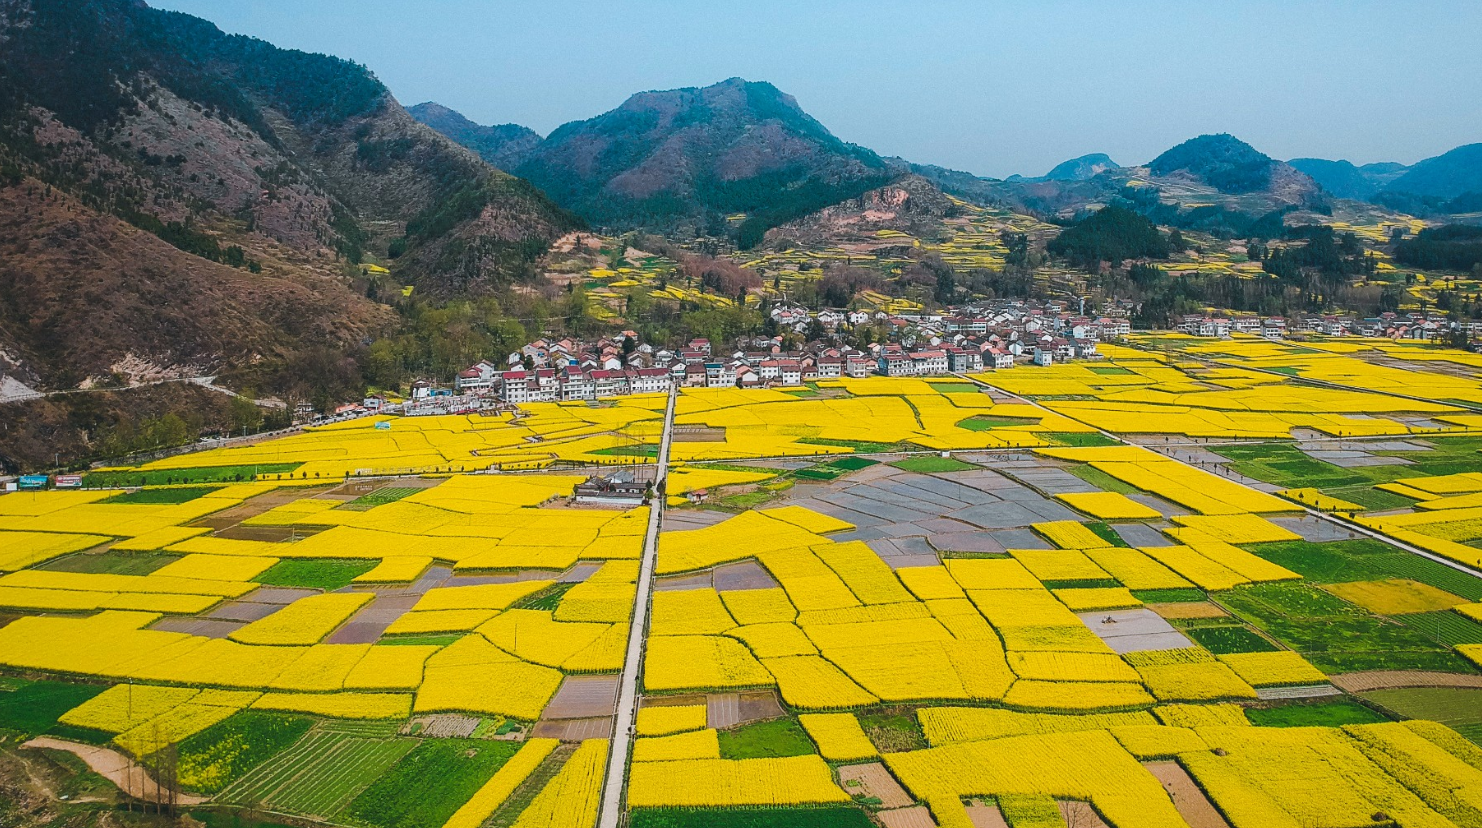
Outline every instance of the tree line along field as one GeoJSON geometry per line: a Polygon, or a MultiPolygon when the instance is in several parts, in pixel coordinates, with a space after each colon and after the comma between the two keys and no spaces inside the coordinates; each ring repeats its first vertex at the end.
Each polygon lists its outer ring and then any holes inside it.
{"type": "MultiPolygon", "coordinates": [[[[1482,688],[1482,579],[1467,570],[1473,416],[1453,404],[1309,385],[1272,375],[1111,345],[1107,365],[1016,369],[978,376],[996,396],[964,383],[893,379],[821,383],[814,395],[686,390],[676,419],[723,436],[715,442],[675,443],[645,647],[637,737],[624,767],[631,825],[861,825],[927,817],[945,827],[991,818],[1033,824],[1089,809],[1110,826],[1186,824],[1195,818],[1162,788],[1167,762],[1233,826],[1334,825],[1478,820],[1448,792],[1482,782],[1472,705],[1482,688]],[[1343,441],[1335,460],[1403,455],[1368,487],[1411,505],[1373,515],[1354,500],[1336,508],[1318,478],[1244,483],[1284,463],[1327,463],[1322,438],[1343,441]],[[1206,446],[1250,472],[1237,479],[1179,453],[1206,446]],[[1298,798],[1274,781],[1292,771],[1322,798],[1298,798]],[[692,505],[684,494],[700,488],[721,508],[692,505]],[[1430,559],[1398,547],[1426,536],[1430,559]]],[[[300,465],[254,478],[0,496],[0,610],[13,620],[0,628],[0,752],[38,735],[125,755],[205,802],[188,806],[210,825],[235,808],[357,828],[593,826],[609,748],[599,709],[578,706],[580,682],[614,681],[622,665],[649,508],[569,508],[578,475],[555,470],[635,439],[656,443],[661,397],[605,407],[537,405],[522,419],[438,417],[317,428],[282,440],[157,462],[176,469],[244,468],[271,458],[300,465]],[[383,485],[358,479],[365,469],[438,469],[383,485]]],[[[1327,358],[1236,342],[1250,357],[1334,375],[1327,358]]]]}

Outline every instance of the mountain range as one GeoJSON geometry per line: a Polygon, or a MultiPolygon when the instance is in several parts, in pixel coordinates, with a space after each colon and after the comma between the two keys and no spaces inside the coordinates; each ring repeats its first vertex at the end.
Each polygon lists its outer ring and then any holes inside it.
{"type": "Polygon", "coordinates": [[[515,123],[484,127],[432,101],[405,110],[364,65],[225,34],[207,21],[128,0],[5,0],[0,15],[0,369],[31,385],[54,388],[182,375],[267,370],[320,348],[336,354],[374,340],[396,325],[403,285],[434,302],[540,285],[536,262],[553,239],[582,227],[730,237],[742,247],[866,231],[884,218],[923,233],[953,210],[949,196],[1065,221],[1112,202],[1131,207],[1159,223],[1236,235],[1263,214],[1330,207],[1332,198],[1363,198],[1398,209],[1435,212],[1466,205],[1482,191],[1482,143],[1406,167],[1303,159],[1281,163],[1230,135],[1198,136],[1141,165],[1121,167],[1102,153],[1071,159],[1041,177],[1000,180],[894,158],[842,141],[772,84],[732,78],[710,86],[638,93],[607,113],[561,126],[546,137],[515,123]]]}
{"type": "Polygon", "coordinates": [[[841,141],[799,107],[795,99],[768,83],[733,78],[710,86],[639,93],[606,114],[560,126],[544,140],[526,147],[529,135],[521,132],[518,150],[501,136],[515,134],[512,127],[483,128],[435,103],[413,108],[413,117],[474,149],[493,164],[503,158],[512,172],[531,181],[557,202],[595,225],[627,229],[641,227],[681,232],[724,234],[725,216],[744,212],[748,218],[738,231],[743,244],[757,241],[768,228],[876,188],[896,176],[881,157],[869,150],[841,141]],[[476,130],[503,130],[499,135],[476,130]]]}

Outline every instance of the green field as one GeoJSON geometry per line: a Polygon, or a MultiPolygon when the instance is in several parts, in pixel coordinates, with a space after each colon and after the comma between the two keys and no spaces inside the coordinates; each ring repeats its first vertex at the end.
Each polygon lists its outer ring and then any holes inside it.
{"type": "Polygon", "coordinates": [[[916,716],[910,712],[890,712],[861,713],[857,716],[861,726],[874,744],[884,753],[923,749],[929,746],[916,716]]]}
{"type": "Polygon", "coordinates": [[[558,583],[516,602],[511,608],[516,609],[527,609],[547,611],[554,611],[567,591],[574,587],[575,583],[558,583]]]}
{"type": "Polygon", "coordinates": [[[973,469],[979,467],[952,457],[930,456],[915,456],[889,464],[899,469],[914,473],[924,474],[953,472],[973,469]]]}
{"type": "Polygon", "coordinates": [[[106,689],[105,685],[83,684],[49,681],[34,681],[6,678],[0,685],[0,731],[13,733],[26,738],[46,732],[57,725],[57,719],[72,708],[99,694],[106,689]]]}
{"type": "Polygon", "coordinates": [[[1455,646],[1461,644],[1482,644],[1482,625],[1449,610],[1395,616],[1396,620],[1444,644],[1455,646]]]}
{"type": "Polygon", "coordinates": [[[657,457],[659,447],[658,444],[642,444],[638,445],[615,446],[594,450],[591,454],[610,456],[657,457]]]}
{"type": "Polygon", "coordinates": [[[109,504],[142,504],[171,505],[189,502],[221,489],[221,486],[178,486],[180,487],[140,489],[122,493],[101,501],[109,504]]]}
{"type": "Polygon", "coordinates": [[[261,765],[231,785],[217,797],[221,800],[266,808],[276,811],[328,819],[336,814],[417,745],[417,740],[395,737],[394,727],[382,724],[366,725],[336,722],[321,724],[288,750],[261,765]]]}
{"type": "Polygon", "coordinates": [[[219,792],[265,761],[299,741],[313,725],[313,719],[254,711],[243,711],[183,740],[178,747],[178,773],[180,782],[186,790],[210,794],[219,792]]]}
{"type": "Polygon", "coordinates": [[[1130,546],[1116,531],[1114,527],[1104,522],[1098,521],[1095,521],[1085,524],[1088,529],[1099,537],[1106,541],[1109,546],[1126,548],[1130,546]]]}
{"type": "Polygon", "coordinates": [[[124,552],[111,550],[96,554],[74,554],[48,561],[34,568],[44,570],[96,574],[147,575],[178,559],[182,556],[157,551],[145,552],[124,552]]]}
{"type": "MultiPolygon", "coordinates": [[[[1426,451],[1385,452],[1376,450],[1375,455],[1400,457],[1410,461],[1408,465],[1394,465],[1345,468],[1311,458],[1291,443],[1265,443],[1216,447],[1214,451],[1235,461],[1234,468],[1240,473],[1276,485],[1298,487],[1316,487],[1333,493],[1352,492],[1377,484],[1408,477],[1435,476],[1482,471],[1482,459],[1476,455],[1482,448],[1482,441],[1475,437],[1427,438],[1434,448],[1426,451]]],[[[1361,499],[1371,497],[1374,505],[1369,508],[1390,508],[1408,503],[1398,503],[1373,489],[1374,495],[1359,494],[1346,498],[1365,505],[1361,499]]]]}
{"type": "Polygon", "coordinates": [[[1032,425],[1035,421],[1031,419],[1017,419],[977,415],[955,423],[957,427],[972,431],[987,431],[997,428],[1028,425],[1032,425]]]}
{"type": "Polygon", "coordinates": [[[816,753],[813,743],[795,718],[779,718],[745,725],[729,730],[721,730],[718,735],[721,758],[736,759],[796,756],[816,753]]]}
{"type": "Polygon", "coordinates": [[[1408,553],[1372,538],[1321,543],[1290,541],[1248,545],[1247,550],[1300,574],[1307,580],[1316,583],[1337,583],[1394,578],[1406,578],[1424,583],[1474,601],[1482,600],[1482,579],[1429,559],[1408,553]]]}
{"type": "Polygon", "coordinates": [[[1062,432],[1060,433],[1049,433],[1041,435],[1054,444],[1073,447],[1099,447],[1117,445],[1121,443],[1097,432],[1062,432]]]}
{"type": "Polygon", "coordinates": [[[145,471],[127,469],[91,472],[84,476],[83,485],[90,488],[111,487],[156,486],[189,483],[225,483],[249,481],[259,474],[285,474],[298,468],[303,463],[279,463],[255,465],[207,467],[145,471]]]}
{"type": "Polygon", "coordinates": [[[1293,445],[1285,443],[1259,443],[1247,445],[1225,445],[1212,448],[1215,453],[1235,461],[1232,465],[1239,473],[1266,482],[1287,487],[1314,487],[1355,486],[1371,481],[1368,477],[1329,463],[1312,459],[1293,445]]]}
{"type": "Polygon", "coordinates": [[[1174,588],[1170,589],[1140,590],[1132,590],[1132,596],[1145,603],[1189,603],[1205,601],[1208,596],[1202,590],[1195,588],[1174,588]]]}
{"type": "MultiPolygon", "coordinates": [[[[1102,490],[1127,495],[1139,493],[1143,491],[1088,464],[1079,464],[1071,467],[1068,471],[1075,476],[1088,483],[1102,490]]],[[[1094,436],[1099,438],[1099,434],[1094,436]]]]}
{"type": "Polygon", "coordinates": [[[1266,707],[1248,707],[1244,712],[1252,725],[1263,727],[1304,727],[1311,726],[1336,727],[1352,724],[1365,724],[1387,721],[1386,717],[1372,709],[1354,701],[1345,699],[1310,702],[1298,702],[1266,707]]]}
{"type": "Polygon", "coordinates": [[[376,561],[355,561],[324,559],[290,559],[280,561],[253,580],[259,583],[270,586],[312,588],[321,589],[328,592],[342,588],[350,584],[354,578],[375,568],[376,561]]]}
{"type": "Polygon", "coordinates": [[[452,633],[436,635],[398,635],[387,636],[378,642],[377,646],[405,645],[418,646],[432,645],[442,647],[452,643],[465,636],[461,633],[452,633]]]}
{"type": "Polygon", "coordinates": [[[360,511],[391,503],[425,490],[419,487],[405,487],[387,486],[361,496],[348,503],[344,504],[342,508],[360,511]]]}
{"type": "Polygon", "coordinates": [[[1475,743],[1482,744],[1482,689],[1465,688],[1432,687],[1379,690],[1361,694],[1362,698],[1403,717],[1436,721],[1451,727],[1475,743]]]}
{"type": "Polygon", "coordinates": [[[1278,649],[1263,637],[1243,626],[1233,625],[1214,626],[1190,628],[1183,631],[1198,643],[1215,654],[1222,654],[1260,652],[1272,652],[1278,649]]]}
{"type": "Polygon", "coordinates": [[[389,770],[358,795],[345,810],[345,815],[358,822],[382,828],[440,828],[521,746],[514,742],[465,739],[424,739],[389,770]]]}
{"type": "Polygon", "coordinates": [[[1245,586],[1216,595],[1216,600],[1238,616],[1308,657],[1318,668],[1330,673],[1372,669],[1421,669],[1473,672],[1464,660],[1430,638],[1410,628],[1375,615],[1319,589],[1303,583],[1282,582],[1245,586]]]}
{"type": "MultiPolygon", "coordinates": [[[[877,461],[859,457],[841,457],[807,468],[799,469],[793,472],[794,477],[811,480],[831,481],[852,471],[856,471],[877,464],[877,461]]],[[[743,469],[747,471],[755,471],[755,469],[743,469]]],[[[717,466],[708,466],[713,469],[717,466]]]]}
{"type": "Polygon", "coordinates": [[[815,437],[799,438],[798,443],[809,445],[849,448],[858,453],[873,454],[888,452],[897,449],[897,445],[866,441],[843,440],[815,437]]]}
{"type": "Polygon", "coordinates": [[[633,828],[870,828],[873,824],[865,812],[857,808],[837,807],[811,808],[703,809],[669,808],[653,808],[637,809],[632,812],[628,824],[633,828]]]}

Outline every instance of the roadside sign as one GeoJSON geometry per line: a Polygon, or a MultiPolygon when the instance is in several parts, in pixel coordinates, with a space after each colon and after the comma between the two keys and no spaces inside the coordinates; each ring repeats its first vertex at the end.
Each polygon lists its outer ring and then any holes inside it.
{"type": "Polygon", "coordinates": [[[19,478],[19,487],[22,489],[41,489],[47,487],[49,480],[49,476],[44,475],[24,475],[19,478]]]}
{"type": "Polygon", "coordinates": [[[66,474],[64,475],[56,475],[54,479],[54,485],[58,488],[80,488],[82,485],[82,476],[77,474],[66,474]]]}

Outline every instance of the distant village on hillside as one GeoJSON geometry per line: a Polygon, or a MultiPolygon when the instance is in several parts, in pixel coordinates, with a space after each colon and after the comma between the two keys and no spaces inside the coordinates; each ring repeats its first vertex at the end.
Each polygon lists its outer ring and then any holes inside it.
{"type": "MultiPolygon", "coordinates": [[[[596,400],[633,394],[666,393],[673,387],[742,388],[794,388],[819,379],[881,375],[895,377],[937,376],[1011,368],[1017,364],[1048,365],[1101,359],[1097,344],[1130,335],[1131,303],[1115,304],[1098,317],[1074,313],[1069,302],[1008,300],[950,308],[939,314],[827,309],[817,312],[784,303],[769,310],[780,334],[726,344],[698,338],[677,349],[655,348],[631,329],[589,342],[570,338],[534,340],[499,362],[484,360],[463,370],[449,383],[424,379],[413,384],[409,400],[398,408],[406,414],[437,414],[516,406],[524,403],[596,400]],[[889,341],[854,347],[836,344],[837,335],[857,326],[884,322],[889,341]],[[831,336],[788,348],[787,342],[820,325],[831,336]]],[[[1190,336],[1215,338],[1244,333],[1274,339],[1315,335],[1431,340],[1450,333],[1454,324],[1440,314],[1386,314],[1371,318],[1336,315],[1310,315],[1288,318],[1250,314],[1188,315],[1178,320],[1177,330],[1190,336]]],[[[387,410],[382,398],[369,398],[359,407],[367,411],[387,410]]],[[[1473,323],[1469,335],[1482,335],[1482,323],[1473,323]]]]}

